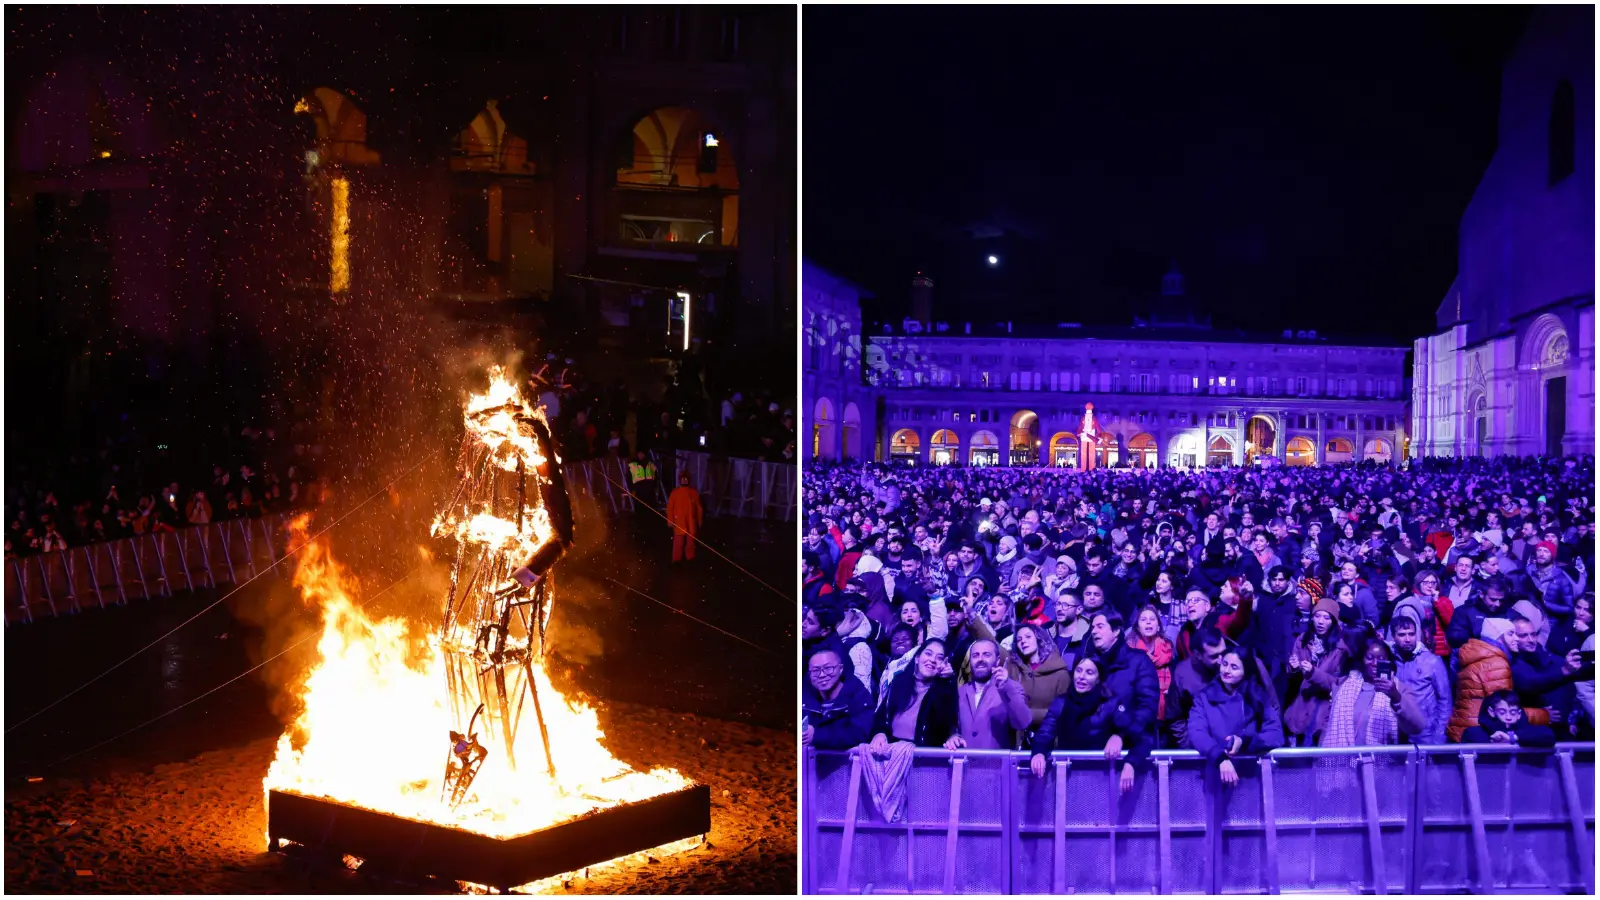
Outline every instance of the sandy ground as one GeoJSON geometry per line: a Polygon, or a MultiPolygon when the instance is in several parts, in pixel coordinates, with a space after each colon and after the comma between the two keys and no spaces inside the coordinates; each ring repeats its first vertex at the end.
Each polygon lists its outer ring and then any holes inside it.
{"type": "MultiPolygon", "coordinates": [[[[5,891],[15,893],[434,893],[454,890],[450,883],[393,883],[378,876],[264,851],[265,818],[262,780],[272,757],[275,738],[202,754],[192,760],[85,780],[46,780],[10,790],[5,799],[5,891]]],[[[797,888],[796,852],[795,741],[787,732],[614,702],[600,710],[601,724],[614,755],[636,766],[669,766],[711,787],[713,807],[709,845],[649,863],[629,864],[572,881],[566,889],[573,893],[791,893],[797,888]]]]}

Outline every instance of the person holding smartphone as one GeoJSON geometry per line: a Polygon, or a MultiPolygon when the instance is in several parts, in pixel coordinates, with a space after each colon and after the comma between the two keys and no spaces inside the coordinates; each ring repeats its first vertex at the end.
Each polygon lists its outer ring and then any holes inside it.
{"type": "Polygon", "coordinates": [[[1348,658],[1347,669],[1334,688],[1321,744],[1325,748],[1400,744],[1402,734],[1420,734],[1426,731],[1428,723],[1411,688],[1396,677],[1396,663],[1393,652],[1385,642],[1368,628],[1358,627],[1346,632],[1345,645],[1357,651],[1348,658]]]}

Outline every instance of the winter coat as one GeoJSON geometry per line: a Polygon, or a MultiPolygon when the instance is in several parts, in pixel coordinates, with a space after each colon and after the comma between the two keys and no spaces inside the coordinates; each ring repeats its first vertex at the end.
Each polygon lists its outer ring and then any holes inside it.
{"type": "Polygon", "coordinates": [[[1293,626],[1297,610],[1294,591],[1278,596],[1268,592],[1259,593],[1254,602],[1254,615],[1255,623],[1251,633],[1251,643],[1257,654],[1275,672],[1281,670],[1293,649],[1295,638],[1293,626]]]}
{"type": "MultiPolygon", "coordinates": [[[[1449,740],[1459,743],[1466,729],[1479,724],[1478,715],[1483,700],[1496,691],[1513,689],[1512,666],[1506,652],[1499,644],[1473,638],[1460,648],[1454,707],[1447,729],[1449,740]]],[[[1525,706],[1524,711],[1530,723],[1545,725],[1549,723],[1548,713],[1542,709],[1529,709],[1525,706]]]]}
{"type": "Polygon", "coordinates": [[[1284,731],[1277,711],[1270,702],[1263,702],[1261,711],[1258,715],[1247,701],[1242,691],[1229,692],[1220,682],[1213,680],[1195,696],[1189,715],[1187,733],[1189,744],[1205,759],[1208,766],[1215,767],[1227,758],[1224,740],[1231,735],[1243,739],[1241,754],[1260,755],[1283,746],[1285,741],[1284,731]]]}
{"type": "Polygon", "coordinates": [[[1541,647],[1531,651],[1523,651],[1511,654],[1512,689],[1516,691],[1525,710],[1540,707],[1550,710],[1570,711],[1576,697],[1571,685],[1579,680],[1593,680],[1593,668],[1582,669],[1569,673],[1564,672],[1565,661],[1541,647]]]}
{"type": "MultiPolygon", "coordinates": [[[[1507,608],[1497,612],[1492,612],[1485,607],[1480,596],[1467,605],[1455,608],[1446,632],[1447,641],[1450,647],[1458,648],[1464,645],[1470,640],[1481,638],[1483,623],[1486,619],[1499,617],[1504,619],[1508,614],[1507,608]]],[[[1502,604],[1509,608],[1509,599],[1502,604]]]]}
{"type": "Polygon", "coordinates": [[[1173,644],[1164,637],[1158,635],[1148,642],[1142,636],[1133,636],[1128,642],[1129,647],[1145,653],[1150,659],[1155,668],[1159,693],[1157,705],[1157,721],[1164,721],[1168,718],[1165,705],[1172,681],[1172,669],[1175,655],[1173,644]]]}
{"type": "MultiPolygon", "coordinates": [[[[929,684],[918,713],[913,741],[918,747],[942,747],[949,738],[959,732],[956,686],[952,679],[936,678],[929,684]]],[[[884,734],[894,740],[893,725],[895,712],[891,711],[891,702],[900,691],[910,692],[912,686],[908,683],[915,678],[915,673],[909,669],[897,676],[875,712],[872,734],[884,734]]]]}
{"type": "MultiPolygon", "coordinates": [[[[1323,641],[1335,644],[1324,653],[1310,673],[1305,673],[1297,694],[1285,710],[1283,721],[1287,733],[1303,736],[1315,743],[1326,725],[1333,691],[1339,682],[1346,655],[1343,647],[1338,644],[1340,631],[1336,628],[1323,641]]],[[[1305,643],[1303,638],[1297,646],[1297,655],[1305,643]]]]}
{"type": "Polygon", "coordinates": [[[1031,714],[1029,728],[1038,728],[1055,699],[1066,693],[1071,684],[1071,674],[1065,661],[1058,653],[1053,653],[1035,669],[1014,654],[1007,660],[1006,669],[1012,680],[1021,685],[1031,714]]]}
{"type": "Polygon", "coordinates": [[[803,689],[803,717],[814,730],[811,746],[819,749],[832,750],[847,749],[869,741],[874,718],[873,695],[863,687],[858,679],[848,676],[841,679],[841,690],[832,700],[825,699],[808,681],[803,689]]]}
{"type": "Polygon", "coordinates": [[[1467,729],[1462,733],[1461,743],[1470,744],[1490,744],[1495,743],[1492,736],[1499,732],[1508,732],[1514,736],[1514,740],[1509,743],[1513,746],[1534,747],[1553,747],[1556,742],[1555,732],[1548,726],[1530,724],[1525,713],[1509,729],[1497,719],[1486,715],[1480,724],[1467,729]]]}
{"type": "Polygon", "coordinates": [[[957,689],[959,734],[965,739],[968,749],[1013,749],[1016,745],[1016,730],[1028,728],[1033,718],[1023,689],[1019,682],[1009,679],[997,684],[992,678],[979,697],[977,684],[970,682],[960,684],[957,689]]]}
{"type": "Polygon", "coordinates": [[[1154,739],[1154,727],[1159,700],[1159,690],[1155,668],[1148,655],[1117,640],[1109,650],[1094,655],[1101,667],[1101,682],[1118,704],[1114,731],[1122,736],[1125,749],[1132,750],[1136,745],[1147,752],[1154,739]]]}
{"type": "Polygon", "coordinates": [[[1444,662],[1427,647],[1419,645],[1410,660],[1396,651],[1396,678],[1414,697],[1426,726],[1418,732],[1407,731],[1402,723],[1401,740],[1428,745],[1445,743],[1446,729],[1452,707],[1452,696],[1450,680],[1444,662]]]}
{"type": "Polygon", "coordinates": [[[1084,695],[1072,690],[1055,699],[1032,739],[1030,748],[1034,754],[1048,754],[1056,750],[1067,751],[1101,751],[1112,735],[1117,703],[1099,685],[1090,694],[1084,695]]]}

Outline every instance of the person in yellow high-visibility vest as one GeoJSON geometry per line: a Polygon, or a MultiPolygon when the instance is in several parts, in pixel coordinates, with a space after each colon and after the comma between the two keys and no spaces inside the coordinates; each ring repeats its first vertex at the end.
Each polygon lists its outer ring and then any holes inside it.
{"type": "Polygon", "coordinates": [[[629,462],[628,467],[632,494],[640,501],[652,505],[657,497],[657,471],[654,462],[649,459],[642,449],[636,455],[635,460],[629,462]]]}
{"type": "Polygon", "coordinates": [[[690,485],[688,473],[679,473],[679,485],[672,493],[667,501],[666,515],[673,530],[673,562],[694,559],[696,536],[703,517],[703,513],[698,491],[690,485]]]}

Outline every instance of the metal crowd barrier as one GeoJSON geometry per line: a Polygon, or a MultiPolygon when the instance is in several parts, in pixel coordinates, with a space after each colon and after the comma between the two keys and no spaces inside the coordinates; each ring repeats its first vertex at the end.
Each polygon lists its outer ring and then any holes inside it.
{"type": "MultiPolygon", "coordinates": [[[[794,521],[797,501],[796,466],[733,458],[717,458],[705,453],[680,450],[669,456],[649,454],[657,469],[656,487],[646,499],[653,505],[664,509],[669,492],[677,485],[677,472],[689,471],[692,485],[699,491],[705,515],[794,521]]],[[[635,501],[625,459],[609,457],[566,464],[566,475],[575,505],[614,516],[635,511],[635,501]]]]}
{"type": "Polygon", "coordinates": [[[4,593],[5,622],[31,622],[37,617],[63,615],[110,604],[124,605],[131,599],[147,599],[224,583],[236,584],[254,577],[261,568],[274,562],[284,549],[282,525],[288,514],[253,519],[242,518],[189,527],[172,532],[148,534],[9,560],[6,565],[4,593]]]}
{"type": "Polygon", "coordinates": [[[916,749],[900,814],[887,823],[871,799],[859,751],[806,751],[803,767],[803,893],[1061,894],[1070,893],[1392,893],[1495,892],[1595,894],[1594,743],[1558,745],[1554,750],[1475,745],[1281,749],[1260,760],[1235,761],[1241,781],[1230,790],[1207,784],[1202,759],[1193,751],[1160,751],[1126,796],[1118,791],[1115,764],[1098,753],[1055,753],[1043,779],[1032,776],[1027,752],[916,749]]]}

